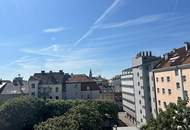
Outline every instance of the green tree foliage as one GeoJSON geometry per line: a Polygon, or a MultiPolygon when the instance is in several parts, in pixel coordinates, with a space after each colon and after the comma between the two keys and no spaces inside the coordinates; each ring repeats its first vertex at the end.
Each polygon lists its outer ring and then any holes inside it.
{"type": "Polygon", "coordinates": [[[146,124],[148,125],[143,126],[142,129],[147,130],[189,130],[190,128],[190,108],[185,105],[187,105],[187,101],[183,101],[179,100],[177,104],[170,104],[166,107],[166,111],[161,111],[158,116],[157,119],[152,119],[146,124]]]}
{"type": "Polygon", "coordinates": [[[85,103],[80,105],[79,105],[71,109],[66,113],[62,116],[49,119],[45,122],[43,122],[37,126],[35,126],[35,130],[100,130],[101,128],[102,117],[101,115],[94,105],[89,106],[88,102],[86,105],[85,103]]]}
{"type": "Polygon", "coordinates": [[[0,107],[4,102],[0,100],[0,107]]]}
{"type": "Polygon", "coordinates": [[[1,106],[0,109],[0,130],[32,130],[34,124],[35,124],[43,120],[43,112],[45,108],[45,103],[41,100],[36,98],[24,97],[20,97],[12,100],[8,101],[1,106]]]}
{"type": "Polygon", "coordinates": [[[31,97],[19,97],[8,101],[0,106],[0,130],[33,130],[35,124],[40,124],[34,128],[38,130],[50,130],[48,129],[54,130],[58,129],[69,130],[96,130],[100,129],[104,121],[109,119],[116,120],[117,118],[117,107],[110,103],[106,103],[91,101],[83,101],[75,100],[77,101],[51,100],[45,100],[37,98],[31,97]]]}
{"type": "Polygon", "coordinates": [[[60,100],[47,100],[46,103],[46,115],[45,113],[46,117],[45,116],[46,120],[48,118],[55,117],[53,116],[58,116],[62,115],[66,112],[71,108],[72,108],[74,103],[68,101],[60,100]]]}

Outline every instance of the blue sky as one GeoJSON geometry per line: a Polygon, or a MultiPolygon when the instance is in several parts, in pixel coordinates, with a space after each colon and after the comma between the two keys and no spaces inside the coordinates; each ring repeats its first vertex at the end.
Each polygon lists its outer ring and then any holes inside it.
{"type": "Polygon", "coordinates": [[[183,46],[183,41],[190,41],[190,0],[29,0],[0,0],[0,53],[1,57],[0,64],[0,76],[4,79],[11,79],[19,74],[20,74],[26,79],[34,73],[43,70],[49,71],[50,70],[57,71],[61,69],[69,73],[88,73],[90,68],[92,68],[94,75],[102,75],[108,78],[120,73],[121,70],[131,66],[131,59],[140,51],[151,51],[158,56],[174,48],[183,46]]]}

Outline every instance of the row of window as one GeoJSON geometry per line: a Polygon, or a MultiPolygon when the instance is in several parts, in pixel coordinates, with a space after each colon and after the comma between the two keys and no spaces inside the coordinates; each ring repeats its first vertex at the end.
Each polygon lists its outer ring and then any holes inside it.
{"type": "MultiPolygon", "coordinates": [[[[179,89],[180,87],[180,83],[178,81],[176,84],[176,88],[179,89]]],[[[165,94],[165,88],[162,88],[162,94],[165,94]]],[[[172,93],[170,88],[169,90],[168,88],[168,94],[170,95],[172,93]]],[[[157,93],[160,93],[160,88],[157,88],[157,93]]]]}
{"type": "MultiPolygon", "coordinates": [[[[164,100],[163,105],[166,109],[167,104],[164,100]]],[[[161,106],[161,102],[162,101],[158,100],[158,105],[161,106]]],[[[181,97],[178,97],[178,100],[181,100],[181,97]]]]}
{"type": "MultiPolygon", "coordinates": [[[[168,82],[172,81],[171,80],[171,79],[168,75],[166,78],[167,83],[168,82]]],[[[186,76],[184,74],[182,77],[183,82],[187,81],[186,80],[186,76]]],[[[156,78],[156,82],[159,82],[159,78],[157,76],[156,78]]],[[[164,82],[164,77],[161,77],[161,82],[164,82]]]]}
{"type": "MultiPolygon", "coordinates": [[[[59,92],[59,87],[57,87],[55,88],[55,92],[59,92]]],[[[31,85],[32,89],[35,89],[35,84],[33,84],[31,85]]],[[[52,92],[52,88],[51,87],[49,89],[50,92],[52,92]]],[[[44,90],[44,91],[46,91],[44,90]]],[[[40,88],[39,88],[40,89],[40,88]]],[[[45,88],[44,88],[45,89],[45,88]]]]}
{"type": "MultiPolygon", "coordinates": [[[[162,88],[162,94],[165,94],[166,92],[165,88],[162,88]]],[[[171,89],[168,89],[168,95],[171,95],[172,93],[171,89]]],[[[160,88],[157,88],[157,93],[160,93],[160,88]]]]}

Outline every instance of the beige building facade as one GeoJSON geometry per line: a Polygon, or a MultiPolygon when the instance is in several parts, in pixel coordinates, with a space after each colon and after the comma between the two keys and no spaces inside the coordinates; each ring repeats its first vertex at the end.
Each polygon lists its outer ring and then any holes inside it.
{"type": "MultiPolygon", "coordinates": [[[[154,77],[155,85],[156,97],[157,107],[158,113],[161,109],[164,110],[165,110],[167,105],[169,105],[171,103],[178,103],[176,102],[180,99],[185,100],[183,99],[188,99],[190,94],[190,44],[186,42],[186,46],[181,48],[175,49],[169,53],[166,54],[161,62],[154,70],[154,77]]],[[[190,106],[190,103],[188,103],[188,106],[190,106]]]]}

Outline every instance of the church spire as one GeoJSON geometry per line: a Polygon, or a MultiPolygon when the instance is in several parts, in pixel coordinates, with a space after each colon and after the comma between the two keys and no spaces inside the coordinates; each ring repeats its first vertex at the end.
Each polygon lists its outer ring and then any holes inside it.
{"type": "Polygon", "coordinates": [[[90,68],[89,77],[91,80],[92,78],[92,70],[90,68]]]}

